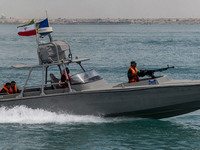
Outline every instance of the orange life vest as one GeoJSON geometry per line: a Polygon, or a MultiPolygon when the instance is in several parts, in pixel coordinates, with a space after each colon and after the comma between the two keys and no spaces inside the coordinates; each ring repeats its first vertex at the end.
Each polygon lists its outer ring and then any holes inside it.
{"type": "MultiPolygon", "coordinates": [[[[63,88],[65,87],[66,88],[70,87],[68,85],[66,86],[67,85],[61,82],[63,81],[60,79],[60,83],[61,83],[63,84],[60,84],[60,87],[63,88]]],[[[67,80],[66,76],[65,71],[61,76],[62,79],[63,74],[65,77],[65,81],[67,81],[67,80]]],[[[67,75],[70,83],[71,83],[71,79],[69,74],[67,75]]]]}
{"type": "Polygon", "coordinates": [[[6,91],[7,96],[9,94],[9,90],[7,88],[5,84],[4,86],[0,91],[1,92],[4,88],[6,91]]]}
{"type": "Polygon", "coordinates": [[[11,86],[9,92],[11,94],[17,93],[17,86],[15,84],[14,88],[14,90],[11,86]]]}
{"type": "MultiPolygon", "coordinates": [[[[129,79],[129,83],[135,82],[139,81],[139,79],[137,75],[135,76],[133,76],[132,79],[129,79]]],[[[130,70],[132,71],[132,75],[134,75],[135,73],[139,73],[138,72],[137,68],[134,69],[131,65],[130,70]]]]}

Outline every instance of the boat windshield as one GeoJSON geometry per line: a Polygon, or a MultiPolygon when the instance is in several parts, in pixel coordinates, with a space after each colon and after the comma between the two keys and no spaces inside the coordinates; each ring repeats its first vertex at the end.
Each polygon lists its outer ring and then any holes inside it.
{"type": "Polygon", "coordinates": [[[89,70],[91,71],[87,71],[82,73],[76,74],[71,76],[71,84],[80,84],[92,82],[102,79],[102,77],[98,75],[98,73],[94,70],[89,70]]]}

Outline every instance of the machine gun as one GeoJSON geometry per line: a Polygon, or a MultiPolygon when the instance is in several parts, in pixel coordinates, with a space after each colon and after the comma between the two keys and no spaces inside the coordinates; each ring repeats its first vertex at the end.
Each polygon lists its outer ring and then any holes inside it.
{"type": "Polygon", "coordinates": [[[140,77],[147,76],[145,75],[152,77],[150,78],[155,78],[154,73],[157,72],[161,72],[167,70],[171,68],[174,68],[174,66],[171,66],[170,68],[169,64],[166,68],[162,68],[153,70],[140,70],[140,72],[138,72],[138,76],[140,77]]]}

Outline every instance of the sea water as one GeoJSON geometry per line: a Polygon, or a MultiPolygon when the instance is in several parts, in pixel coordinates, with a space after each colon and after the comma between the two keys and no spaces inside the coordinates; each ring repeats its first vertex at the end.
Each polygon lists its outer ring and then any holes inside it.
{"type": "MultiPolygon", "coordinates": [[[[39,109],[34,110],[23,106],[18,106],[10,109],[3,107],[0,108],[0,149],[5,150],[56,150],[123,150],[146,149],[200,149],[200,111],[196,111],[185,115],[161,120],[119,117],[115,118],[105,118],[93,116],[81,116],[69,114],[59,114],[39,109]]],[[[138,65],[137,69],[157,69],[168,65],[176,67],[172,69],[162,72],[156,73],[156,75],[167,75],[172,79],[183,79],[200,80],[200,26],[194,25],[53,25],[53,39],[66,41],[70,44],[70,48],[74,57],[85,58],[90,58],[90,61],[83,62],[83,66],[87,70],[94,69],[108,82],[127,82],[127,71],[132,60],[136,61],[138,65]]],[[[1,75],[0,82],[0,86],[13,80],[17,81],[17,86],[21,89],[28,73],[28,69],[16,69],[10,66],[17,64],[38,64],[37,49],[35,37],[21,37],[17,35],[17,25],[0,25],[0,69],[1,75]]],[[[32,74],[28,85],[41,84],[41,69],[36,69],[32,74]]],[[[69,67],[72,74],[80,70],[71,65],[69,67]]],[[[59,74],[57,68],[52,68],[52,72],[59,78],[59,74]]]]}

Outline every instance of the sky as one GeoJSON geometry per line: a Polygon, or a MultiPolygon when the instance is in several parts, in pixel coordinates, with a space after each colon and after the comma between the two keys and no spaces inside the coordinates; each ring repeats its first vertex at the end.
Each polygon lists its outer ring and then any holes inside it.
{"type": "Polygon", "coordinates": [[[49,19],[64,18],[70,19],[77,18],[137,18],[200,18],[200,0],[0,0],[0,15],[4,14],[8,18],[12,17],[15,18],[21,18],[28,19],[32,18],[35,19],[44,18],[46,15],[45,11],[47,10],[49,19]]]}

